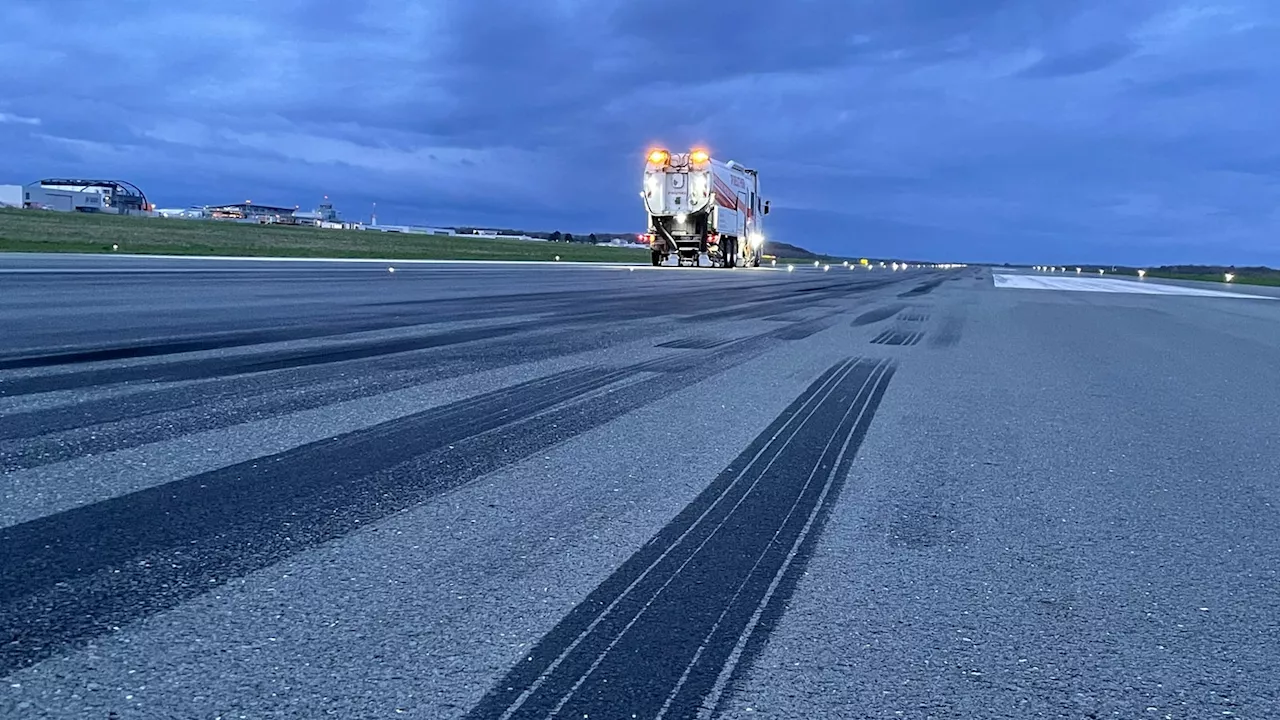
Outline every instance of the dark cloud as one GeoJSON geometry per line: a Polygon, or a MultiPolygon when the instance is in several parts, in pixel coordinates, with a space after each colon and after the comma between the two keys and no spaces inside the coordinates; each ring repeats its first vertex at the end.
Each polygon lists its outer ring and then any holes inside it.
{"type": "Polygon", "coordinates": [[[1255,70],[1244,68],[1207,68],[1173,74],[1169,76],[1131,83],[1130,88],[1134,94],[1155,98],[1178,99],[1230,90],[1247,90],[1267,81],[1262,74],[1255,70]]]}
{"type": "Polygon", "coordinates": [[[1099,71],[1109,67],[1130,56],[1139,49],[1134,42],[1105,42],[1083,50],[1048,56],[1036,62],[1020,73],[1023,77],[1034,78],[1048,78],[1078,75],[1099,71]]]}
{"type": "Polygon", "coordinates": [[[154,0],[65,0],[59,3],[0,3],[0,153],[9,182],[56,174],[123,176],[142,184],[165,206],[241,198],[307,206],[326,193],[353,215],[364,216],[375,200],[384,222],[469,223],[583,230],[640,230],[634,192],[641,153],[653,142],[682,148],[698,143],[758,167],[774,207],[770,234],[820,249],[877,255],[1027,261],[1149,256],[1153,259],[1280,262],[1268,239],[1277,232],[1272,188],[1280,169],[1269,152],[1280,91],[1270,80],[1280,68],[1280,8],[1264,0],[1232,0],[1211,5],[1173,0],[896,0],[703,0],[361,0],[228,0],[215,6],[154,0]]]}

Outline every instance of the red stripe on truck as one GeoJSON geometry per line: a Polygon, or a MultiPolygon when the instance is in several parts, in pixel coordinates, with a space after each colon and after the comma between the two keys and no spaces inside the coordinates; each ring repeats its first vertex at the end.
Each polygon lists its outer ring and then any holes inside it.
{"type": "Polygon", "coordinates": [[[738,205],[737,196],[718,176],[714,178],[715,190],[718,204],[729,209],[738,210],[738,205]]]}

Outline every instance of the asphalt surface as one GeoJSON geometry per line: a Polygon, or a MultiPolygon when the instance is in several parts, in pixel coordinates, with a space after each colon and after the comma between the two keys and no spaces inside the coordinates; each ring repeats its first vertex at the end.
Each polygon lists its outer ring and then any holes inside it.
{"type": "Polygon", "coordinates": [[[0,718],[1106,718],[1280,717],[1280,449],[1280,299],[997,288],[990,270],[722,269],[427,263],[345,263],[0,255],[0,718]]]}

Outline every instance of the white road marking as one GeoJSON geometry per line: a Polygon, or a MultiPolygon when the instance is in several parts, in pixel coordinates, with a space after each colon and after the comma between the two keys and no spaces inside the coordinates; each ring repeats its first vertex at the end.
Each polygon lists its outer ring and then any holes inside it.
{"type": "MultiPolygon", "coordinates": [[[[340,258],[263,256],[222,256],[137,254],[59,253],[42,259],[69,258],[99,260],[122,263],[138,259],[196,261],[216,261],[278,263],[353,264],[359,263],[419,265],[474,266],[480,267],[506,265],[534,267],[548,265],[658,271],[672,266],[653,267],[648,263],[627,263],[615,261],[579,261],[464,259],[340,258]]],[[[116,272],[209,272],[208,268],[190,269],[145,267],[131,268],[106,267],[92,268],[6,268],[3,263],[4,257],[0,256],[0,273],[52,274],[116,272]]],[[[746,272],[780,271],[774,267],[742,268],[746,272]]]]}
{"type": "MultiPolygon", "coordinates": [[[[215,256],[193,255],[134,254],[59,253],[41,259],[71,258],[78,259],[105,260],[112,262],[125,262],[138,259],[186,261],[274,262],[297,263],[387,263],[441,265],[574,265],[601,267],[628,267],[632,264],[610,261],[576,261],[469,259],[460,260],[446,259],[362,258],[299,257],[277,256],[215,256]]],[[[647,263],[642,266],[638,262],[636,266],[650,267],[647,263]]]]}
{"type": "Polygon", "coordinates": [[[1258,299],[1275,299],[1265,296],[1163,284],[1148,281],[1126,280],[1110,278],[1078,277],[1048,277],[1029,275],[993,274],[994,286],[1001,288],[1137,294],[1243,298],[1258,299]]]}

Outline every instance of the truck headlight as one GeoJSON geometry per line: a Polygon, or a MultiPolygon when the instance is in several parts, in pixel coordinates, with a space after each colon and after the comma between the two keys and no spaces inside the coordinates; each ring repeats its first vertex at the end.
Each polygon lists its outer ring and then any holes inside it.
{"type": "Polygon", "coordinates": [[[749,240],[751,247],[757,250],[763,246],[764,238],[762,234],[758,233],[754,233],[750,235],[749,240]]]}

